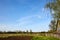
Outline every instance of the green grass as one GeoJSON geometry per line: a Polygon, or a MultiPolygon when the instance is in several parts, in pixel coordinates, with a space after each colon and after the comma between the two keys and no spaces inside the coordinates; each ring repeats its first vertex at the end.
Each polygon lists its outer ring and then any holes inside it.
{"type": "Polygon", "coordinates": [[[12,36],[39,36],[36,34],[0,34],[0,38],[6,38],[12,36]]]}
{"type": "Polygon", "coordinates": [[[52,37],[44,36],[42,36],[38,34],[0,34],[0,38],[7,38],[11,36],[33,36],[32,40],[60,40],[60,39],[52,37]]]}
{"type": "Polygon", "coordinates": [[[48,37],[42,36],[37,37],[39,36],[35,36],[31,39],[34,40],[60,40],[60,39],[52,37],[48,37]]]}

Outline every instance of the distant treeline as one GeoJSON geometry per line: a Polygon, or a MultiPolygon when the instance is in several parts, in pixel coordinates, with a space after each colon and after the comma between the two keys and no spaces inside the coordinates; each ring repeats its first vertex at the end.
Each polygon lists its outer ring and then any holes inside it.
{"type": "Polygon", "coordinates": [[[24,32],[20,31],[15,31],[11,32],[13,31],[7,31],[9,32],[3,31],[5,32],[0,31],[0,34],[17,34],[17,33],[21,34],[19,33],[23,34],[21,33],[28,34],[34,34],[45,33],[51,33],[49,32],[35,32],[29,31],[31,32],[25,31],[27,32],[23,31],[24,32]]]}
{"type": "Polygon", "coordinates": [[[33,33],[31,32],[18,32],[12,31],[14,32],[11,31],[7,31],[9,32],[0,32],[0,34],[3,33],[1,34],[5,33],[7,34],[8,33],[9,34],[14,33],[12,34],[17,33],[33,33]]]}

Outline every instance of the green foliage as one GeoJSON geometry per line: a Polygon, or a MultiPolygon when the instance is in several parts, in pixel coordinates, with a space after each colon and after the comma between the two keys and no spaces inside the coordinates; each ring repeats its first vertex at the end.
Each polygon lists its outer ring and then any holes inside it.
{"type": "Polygon", "coordinates": [[[50,32],[52,32],[56,31],[56,21],[55,20],[51,20],[51,22],[49,26],[50,28],[50,32]]]}
{"type": "Polygon", "coordinates": [[[30,30],[30,34],[32,34],[32,30],[30,30]]]}
{"type": "MultiPolygon", "coordinates": [[[[56,24],[55,28],[56,26],[56,31],[58,26],[58,22],[60,19],[60,0],[54,0],[46,4],[46,8],[50,9],[51,14],[55,21],[56,20],[57,21],[56,24]]],[[[51,26],[50,25],[50,27],[51,27],[51,26]]]]}
{"type": "Polygon", "coordinates": [[[52,14],[53,18],[58,19],[60,19],[60,0],[55,0],[52,2],[50,2],[46,4],[46,8],[49,8],[52,14]],[[53,12],[54,12],[54,13],[53,14],[53,12]]]}
{"type": "Polygon", "coordinates": [[[52,37],[47,37],[43,36],[37,37],[38,36],[34,37],[33,36],[32,40],[60,40],[60,39],[52,37]]]}

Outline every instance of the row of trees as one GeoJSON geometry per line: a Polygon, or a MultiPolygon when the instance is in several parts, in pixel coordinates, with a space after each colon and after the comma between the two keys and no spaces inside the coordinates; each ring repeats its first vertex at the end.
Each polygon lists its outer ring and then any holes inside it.
{"type": "Polygon", "coordinates": [[[32,33],[32,30],[28,31],[28,30],[24,31],[6,31],[8,32],[4,31],[5,32],[0,31],[0,33],[32,33]]]}
{"type": "Polygon", "coordinates": [[[50,2],[46,4],[46,9],[47,7],[50,11],[53,19],[51,21],[50,26],[49,24],[51,31],[53,31],[53,32],[57,30],[59,19],[60,21],[60,0],[51,0],[50,2]]]}

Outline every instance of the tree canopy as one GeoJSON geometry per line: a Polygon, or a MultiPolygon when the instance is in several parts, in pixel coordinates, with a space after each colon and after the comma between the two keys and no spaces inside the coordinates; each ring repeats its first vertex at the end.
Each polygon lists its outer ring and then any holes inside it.
{"type": "Polygon", "coordinates": [[[60,0],[54,0],[46,4],[46,8],[49,8],[52,14],[53,18],[58,19],[60,19],[60,0]]]}
{"type": "MultiPolygon", "coordinates": [[[[56,20],[56,24],[55,26],[52,27],[51,26],[51,25],[49,26],[53,29],[55,28],[53,27],[57,26],[56,27],[56,31],[58,26],[58,22],[60,19],[60,0],[52,0],[52,1],[46,4],[46,8],[50,9],[50,11],[54,20],[56,20]]],[[[51,24],[53,25],[55,24],[51,24]]]]}

